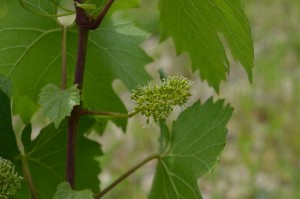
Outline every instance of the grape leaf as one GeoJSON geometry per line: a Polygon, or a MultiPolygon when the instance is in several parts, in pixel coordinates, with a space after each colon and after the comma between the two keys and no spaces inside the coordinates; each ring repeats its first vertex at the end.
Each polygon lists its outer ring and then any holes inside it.
{"type": "Polygon", "coordinates": [[[6,78],[2,75],[0,75],[0,90],[2,90],[10,99],[11,93],[11,82],[6,78]]]}
{"type": "Polygon", "coordinates": [[[219,33],[223,35],[230,49],[234,59],[240,61],[247,72],[250,82],[252,81],[253,55],[254,53],[249,25],[243,10],[242,4],[240,0],[186,0],[160,0],[160,14],[161,36],[161,40],[165,40],[169,37],[173,38],[178,55],[179,54],[187,51],[192,61],[192,66],[194,70],[199,70],[201,78],[208,81],[209,85],[213,87],[218,92],[220,82],[226,79],[226,73],[229,72],[229,62],[226,54],[224,45],[221,41],[219,33]]]}
{"type": "Polygon", "coordinates": [[[114,103],[113,91],[109,88],[114,77],[118,77],[129,89],[133,89],[139,85],[144,84],[149,80],[149,75],[144,71],[143,66],[152,60],[140,49],[140,45],[147,36],[146,33],[133,26],[131,22],[118,21],[113,24],[109,21],[104,21],[100,29],[90,33],[89,46],[87,57],[87,65],[86,76],[88,80],[84,82],[83,90],[84,90],[82,98],[85,103],[85,105],[94,109],[101,109],[107,111],[118,111],[125,112],[124,108],[122,109],[118,104],[114,103]],[[97,57],[97,63],[94,62],[97,57]]]}
{"type": "Polygon", "coordinates": [[[170,133],[168,128],[165,122],[160,122],[161,136],[160,134],[159,145],[160,147],[159,152],[161,153],[166,150],[166,149],[169,145],[170,141],[170,133]]]}
{"type": "MultiPolygon", "coordinates": [[[[31,141],[30,136],[31,136],[30,125],[25,128],[22,135],[22,140],[24,147],[25,153],[24,157],[28,163],[33,180],[40,199],[48,199],[52,197],[56,191],[55,187],[65,179],[66,144],[66,122],[62,122],[58,129],[55,128],[53,124],[46,127],[41,131],[37,138],[31,141]]],[[[76,182],[75,188],[82,189],[88,188],[95,192],[99,192],[99,181],[97,176],[100,171],[99,161],[94,160],[102,154],[99,144],[84,137],[84,133],[88,131],[94,125],[95,121],[94,119],[81,118],[79,126],[79,133],[77,142],[76,161],[76,179],[81,179],[76,182]]],[[[16,198],[20,198],[24,199],[31,198],[28,194],[27,186],[23,183],[22,190],[18,193],[16,198]]]]}
{"type": "Polygon", "coordinates": [[[64,182],[60,184],[59,184],[57,188],[57,191],[54,196],[53,199],[93,199],[93,193],[89,190],[74,191],[69,184],[70,183],[64,182]]]}
{"type": "MultiPolygon", "coordinates": [[[[182,112],[176,121],[174,122],[171,134],[170,146],[161,156],[157,164],[156,171],[149,199],[161,199],[170,198],[187,199],[202,199],[197,183],[198,178],[213,170],[219,160],[220,156],[225,144],[227,131],[226,125],[232,113],[233,109],[228,105],[224,107],[224,100],[219,100],[215,104],[211,98],[204,104],[196,103],[191,107],[182,112]]],[[[162,128],[163,132],[168,129],[162,128]]]]}
{"type": "Polygon", "coordinates": [[[32,150],[31,145],[32,147],[31,141],[32,143],[31,134],[32,130],[32,126],[30,122],[29,124],[26,125],[22,131],[21,136],[21,140],[24,147],[25,153],[25,154],[31,150],[32,150]]]}
{"type": "MultiPolygon", "coordinates": [[[[63,6],[69,1],[69,2],[73,2],[73,0],[52,0],[47,1],[35,0],[20,0],[20,3],[22,3],[22,6],[26,8],[29,11],[36,14],[41,15],[39,16],[53,17],[57,14],[55,9],[52,9],[58,7],[62,8],[67,11],[73,11],[67,6],[63,6]]],[[[87,7],[86,11],[87,11],[91,14],[95,14],[100,12],[108,1],[106,0],[91,0],[87,1],[83,1],[83,3],[76,6],[81,7],[84,9],[87,7]]],[[[118,0],[113,4],[111,10],[110,8],[110,13],[121,10],[125,9],[134,8],[139,6],[139,1],[137,0],[118,0]]],[[[8,0],[4,0],[2,1],[6,1],[8,0]]]]}
{"type": "Polygon", "coordinates": [[[19,4],[21,5],[23,9],[25,9],[30,12],[37,15],[44,17],[55,17],[56,11],[57,10],[53,9],[55,5],[58,5],[60,1],[64,1],[63,0],[59,0],[59,1],[55,0],[44,1],[40,0],[19,0],[19,4]]]}
{"type": "Polygon", "coordinates": [[[12,161],[19,153],[15,135],[13,129],[12,124],[10,100],[8,96],[0,89],[0,157],[3,157],[4,159],[8,159],[12,161]]]}
{"type": "Polygon", "coordinates": [[[72,111],[73,107],[80,104],[80,92],[76,85],[71,86],[71,87],[66,90],[62,90],[55,85],[53,84],[47,84],[42,90],[39,96],[39,100],[38,103],[42,106],[44,114],[53,122],[54,122],[56,128],[58,127],[60,122],[67,116],[70,116],[72,111]]]}
{"type": "MultiPolygon", "coordinates": [[[[139,0],[116,0],[112,5],[112,6],[109,11],[109,14],[111,14],[117,11],[123,10],[126,9],[135,8],[139,6],[140,4],[139,0]]],[[[90,0],[85,2],[96,5],[97,8],[98,9],[89,13],[99,13],[104,7],[108,1],[109,0],[90,0]]]]}
{"type": "Polygon", "coordinates": [[[112,7],[112,10],[115,11],[123,9],[134,8],[138,7],[140,4],[139,0],[119,0],[115,1],[115,2],[112,7]]]}
{"type": "MultiPolygon", "coordinates": [[[[33,15],[20,7],[18,1],[3,1],[3,7],[6,11],[0,18],[0,73],[10,78],[14,86],[13,95],[13,107],[14,113],[18,113],[23,117],[25,124],[29,122],[31,117],[36,110],[36,104],[39,92],[48,83],[60,84],[61,64],[61,29],[57,24],[55,19],[47,18],[33,15]]],[[[131,23],[112,23],[109,18],[105,18],[99,30],[90,32],[90,37],[88,45],[88,51],[86,68],[82,95],[83,103],[86,108],[105,111],[127,112],[123,104],[112,88],[112,82],[116,79],[120,79],[130,89],[141,84],[145,84],[150,78],[143,67],[151,60],[140,47],[141,42],[148,36],[140,31],[138,35],[135,31],[130,32],[131,29],[136,29],[131,23]],[[121,26],[126,27],[127,33],[117,30],[121,26]]],[[[68,32],[67,49],[68,85],[72,85],[74,75],[77,44],[77,33],[76,26],[68,32]]],[[[126,122],[124,119],[119,125],[125,128],[126,122]]]]}

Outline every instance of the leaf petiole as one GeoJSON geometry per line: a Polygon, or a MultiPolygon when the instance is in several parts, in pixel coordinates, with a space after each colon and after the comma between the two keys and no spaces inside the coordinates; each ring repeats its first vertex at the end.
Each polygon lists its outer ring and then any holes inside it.
{"type": "Polygon", "coordinates": [[[24,178],[24,179],[29,187],[31,194],[32,199],[37,199],[38,197],[38,195],[35,187],[34,184],[31,173],[29,167],[27,160],[25,156],[21,155],[20,158],[22,163],[22,167],[24,178]]]}
{"type": "Polygon", "coordinates": [[[67,85],[66,86],[67,76],[67,28],[66,26],[62,26],[62,45],[61,43],[62,53],[61,51],[62,55],[62,82],[61,84],[62,90],[65,90],[67,85]]]}
{"type": "Polygon", "coordinates": [[[95,195],[94,199],[98,199],[102,197],[112,189],[127,178],[129,176],[135,172],[138,169],[147,163],[155,159],[159,159],[160,158],[160,154],[152,154],[130,169],[118,178],[111,184],[107,187],[97,194],[95,195]]]}
{"type": "Polygon", "coordinates": [[[137,114],[138,113],[137,111],[128,113],[111,112],[101,111],[97,111],[81,109],[80,111],[80,115],[94,115],[106,117],[119,118],[128,118],[133,116],[137,114]]]}

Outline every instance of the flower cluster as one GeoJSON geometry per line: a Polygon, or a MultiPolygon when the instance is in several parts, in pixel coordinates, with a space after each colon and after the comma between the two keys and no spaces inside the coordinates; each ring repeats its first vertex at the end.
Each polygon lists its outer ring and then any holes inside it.
{"type": "Polygon", "coordinates": [[[131,98],[135,103],[134,109],[132,113],[136,113],[140,112],[143,116],[144,115],[148,118],[147,123],[149,122],[149,117],[152,116],[155,122],[166,119],[171,113],[176,106],[182,107],[191,95],[189,92],[190,88],[191,88],[192,82],[186,78],[177,76],[166,77],[159,85],[152,85],[148,84],[147,86],[139,87],[135,90],[133,90],[131,98]]]}
{"type": "Polygon", "coordinates": [[[18,175],[15,171],[14,165],[8,160],[4,159],[0,157],[0,199],[6,199],[15,194],[17,189],[18,189],[22,186],[20,185],[21,183],[22,177],[18,176],[18,175]]]}

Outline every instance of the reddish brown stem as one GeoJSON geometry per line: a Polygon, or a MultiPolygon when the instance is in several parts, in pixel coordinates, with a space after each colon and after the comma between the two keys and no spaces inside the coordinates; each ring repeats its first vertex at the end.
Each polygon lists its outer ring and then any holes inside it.
{"type": "Polygon", "coordinates": [[[84,27],[79,27],[78,40],[78,46],[77,59],[75,75],[74,84],[77,84],[79,89],[82,90],[82,86],[83,82],[84,71],[86,56],[87,45],[88,39],[89,29],[84,27]]]}
{"type": "MultiPolygon", "coordinates": [[[[79,7],[76,6],[76,5],[75,3],[76,12],[76,25],[79,27],[88,27],[90,24],[88,17],[85,12],[84,10],[79,7]]],[[[74,0],[74,2],[76,2],[80,4],[81,2],[82,4],[82,0],[74,0]]]]}
{"type": "MultiPolygon", "coordinates": [[[[75,106],[68,121],[68,126],[67,145],[67,149],[66,172],[66,180],[67,180],[73,189],[75,186],[75,164],[77,135],[79,118],[80,116],[80,106],[75,106]]],[[[83,81],[85,64],[87,44],[88,38],[89,29],[88,29],[84,27],[79,27],[78,40],[78,50],[76,68],[74,82],[74,84],[77,84],[79,89],[82,90],[83,81]]]]}
{"type": "Polygon", "coordinates": [[[97,29],[104,18],[108,11],[112,5],[114,1],[115,0],[109,0],[107,4],[105,6],[101,12],[96,18],[93,22],[91,26],[89,27],[93,30],[97,29]]]}
{"type": "MultiPolygon", "coordinates": [[[[109,0],[109,1],[103,10],[95,20],[96,21],[91,21],[89,15],[88,17],[84,10],[79,7],[75,5],[76,9],[76,24],[78,28],[78,46],[76,68],[74,80],[74,84],[78,84],[78,89],[82,92],[84,72],[85,68],[85,64],[87,48],[89,30],[97,28],[106,14],[108,10],[111,6],[114,0],[109,0]]],[[[75,173],[76,151],[76,147],[78,126],[80,115],[81,106],[75,106],[68,120],[67,148],[66,169],[66,179],[74,190],[75,187],[75,173]]],[[[82,0],[74,0],[73,2],[82,3],[82,0]]]]}
{"type": "Polygon", "coordinates": [[[77,114],[78,110],[77,112],[78,108],[76,107],[75,107],[72,112],[72,114],[68,121],[68,126],[67,145],[67,150],[66,169],[66,181],[68,181],[70,185],[74,190],[75,187],[75,170],[76,152],[77,134],[77,130],[79,118],[77,114]]]}

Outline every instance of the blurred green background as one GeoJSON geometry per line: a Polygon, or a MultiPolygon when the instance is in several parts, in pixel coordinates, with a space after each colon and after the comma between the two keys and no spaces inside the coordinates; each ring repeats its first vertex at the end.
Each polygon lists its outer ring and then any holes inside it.
{"type": "MultiPolygon", "coordinates": [[[[255,50],[254,83],[249,85],[245,71],[236,63],[232,61],[231,72],[227,82],[222,83],[220,95],[216,95],[206,83],[199,80],[197,73],[192,73],[187,55],[176,56],[171,39],[159,44],[158,36],[159,28],[157,22],[158,15],[157,6],[157,0],[142,0],[141,8],[116,14],[115,18],[126,17],[135,21],[138,26],[155,33],[142,45],[155,62],[145,67],[155,80],[159,81],[158,69],[163,68],[167,75],[182,75],[191,79],[195,82],[192,89],[193,95],[190,104],[199,98],[203,101],[213,94],[217,98],[223,98],[235,108],[234,114],[228,126],[228,140],[219,164],[214,172],[200,179],[199,186],[205,199],[300,199],[300,47],[300,0],[244,0],[245,10],[251,26],[255,50]]],[[[106,132],[101,140],[106,155],[102,160],[103,172],[100,177],[103,188],[116,178],[149,154],[157,151],[158,128],[153,124],[144,126],[146,119],[142,117],[130,119],[127,131],[125,136],[118,128],[111,124],[107,127],[106,132]]],[[[110,193],[102,198],[109,199],[141,199],[146,198],[150,188],[154,170],[155,162],[151,162],[131,176],[110,193]]],[[[130,111],[133,105],[128,101],[130,94],[118,80],[114,85],[127,107],[130,111]]]]}

